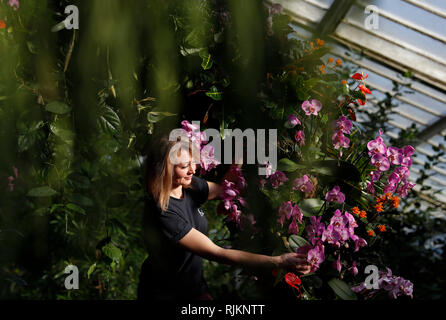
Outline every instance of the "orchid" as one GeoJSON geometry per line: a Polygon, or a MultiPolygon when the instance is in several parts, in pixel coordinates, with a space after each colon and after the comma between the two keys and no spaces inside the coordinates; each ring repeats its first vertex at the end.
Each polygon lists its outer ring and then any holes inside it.
{"type": "Polygon", "coordinates": [[[326,193],[326,195],[325,199],[329,202],[336,201],[334,202],[343,203],[345,200],[345,195],[340,191],[340,187],[339,186],[335,186],[334,188],[326,193]]]}
{"type": "Polygon", "coordinates": [[[274,189],[276,189],[285,182],[289,180],[288,179],[284,173],[280,171],[277,170],[275,173],[270,176],[270,178],[271,184],[274,189]]]}
{"type": "Polygon", "coordinates": [[[347,119],[348,118],[344,116],[340,116],[334,123],[334,129],[346,134],[350,134],[350,132],[352,128],[353,125],[351,121],[347,119]]]}
{"type": "Polygon", "coordinates": [[[311,100],[311,102],[307,100],[302,103],[302,108],[307,116],[313,115],[317,116],[319,111],[321,110],[322,106],[321,102],[317,100],[311,100]]]}
{"type": "Polygon", "coordinates": [[[288,123],[293,127],[297,125],[301,125],[301,123],[297,117],[296,115],[292,114],[290,114],[288,118],[288,123]]]}
{"type": "Polygon", "coordinates": [[[333,145],[335,149],[344,148],[349,148],[349,145],[350,141],[347,137],[346,138],[340,130],[339,132],[335,132],[332,138],[333,145]]]}
{"type": "Polygon", "coordinates": [[[301,130],[300,130],[296,132],[295,137],[296,142],[301,146],[305,145],[305,135],[303,131],[301,130]]]}
{"type": "Polygon", "coordinates": [[[371,163],[373,165],[380,171],[385,171],[389,170],[390,166],[390,162],[389,161],[386,157],[379,153],[377,153],[372,156],[371,163]]]}
{"type": "Polygon", "coordinates": [[[313,189],[313,185],[311,181],[307,175],[305,175],[300,178],[295,179],[294,183],[293,190],[298,190],[302,192],[308,193],[312,191],[313,189]]]}

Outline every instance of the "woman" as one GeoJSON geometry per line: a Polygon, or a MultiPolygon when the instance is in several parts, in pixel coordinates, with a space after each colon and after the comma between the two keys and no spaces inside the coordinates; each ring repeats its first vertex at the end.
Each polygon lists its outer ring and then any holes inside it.
{"type": "Polygon", "coordinates": [[[289,253],[278,256],[270,256],[251,253],[239,250],[225,249],[216,245],[205,235],[207,226],[206,218],[200,207],[207,200],[219,199],[223,190],[219,185],[194,176],[196,165],[192,158],[192,152],[193,144],[169,141],[167,136],[163,136],[152,145],[145,161],[145,178],[147,182],[147,196],[143,222],[145,243],[149,254],[142,267],[138,289],[138,299],[168,300],[183,299],[211,299],[202,270],[202,258],[226,264],[271,268],[282,268],[304,274],[309,272],[310,268],[306,261],[305,256],[295,253],[289,253]],[[177,155],[175,161],[171,161],[171,153],[177,155]],[[176,143],[180,143],[173,149],[176,143]]]}

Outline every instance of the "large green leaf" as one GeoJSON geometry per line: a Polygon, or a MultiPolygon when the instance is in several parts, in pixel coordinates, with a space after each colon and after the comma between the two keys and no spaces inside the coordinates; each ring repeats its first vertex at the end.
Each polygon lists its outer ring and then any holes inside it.
{"type": "Polygon", "coordinates": [[[283,158],[279,160],[277,168],[280,171],[289,172],[293,172],[299,169],[305,168],[305,166],[294,162],[293,161],[286,158],[283,158]]]}
{"type": "Polygon", "coordinates": [[[305,239],[297,235],[291,235],[288,239],[288,244],[289,242],[290,249],[292,252],[296,252],[298,248],[303,247],[301,246],[309,245],[309,242],[305,239]]]}
{"type": "Polygon", "coordinates": [[[47,197],[52,196],[57,194],[57,191],[47,186],[42,186],[44,187],[39,187],[31,189],[27,194],[28,196],[35,197],[47,197]]]}
{"type": "Polygon", "coordinates": [[[351,290],[350,286],[343,281],[339,279],[335,278],[332,278],[332,279],[328,281],[328,285],[332,288],[336,295],[343,300],[357,300],[357,297],[355,293],[351,290]]]}
{"type": "Polygon", "coordinates": [[[71,109],[69,106],[62,102],[56,101],[52,101],[54,102],[49,103],[45,106],[45,110],[60,115],[65,114],[71,111],[71,109]]]}
{"type": "Polygon", "coordinates": [[[299,207],[301,211],[304,216],[309,217],[313,216],[320,215],[320,210],[324,202],[322,200],[314,198],[310,198],[312,199],[306,199],[302,201],[299,203],[299,207]]]}
{"type": "Polygon", "coordinates": [[[109,134],[115,135],[119,133],[121,125],[119,116],[118,115],[113,109],[107,106],[104,106],[100,115],[99,120],[100,127],[106,132],[111,133],[109,134]]]}

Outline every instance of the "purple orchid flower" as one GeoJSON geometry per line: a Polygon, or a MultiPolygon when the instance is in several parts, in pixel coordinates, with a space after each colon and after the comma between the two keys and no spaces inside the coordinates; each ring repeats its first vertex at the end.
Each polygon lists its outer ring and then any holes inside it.
{"type": "Polygon", "coordinates": [[[269,179],[270,179],[272,187],[275,189],[276,189],[285,182],[289,180],[288,179],[284,173],[280,171],[277,170],[274,174],[271,175],[269,179]]]}
{"type": "Polygon", "coordinates": [[[378,181],[381,175],[381,171],[377,170],[373,171],[371,171],[370,174],[371,181],[372,183],[378,181]]]}
{"type": "Polygon", "coordinates": [[[346,118],[348,117],[342,116],[335,121],[333,125],[334,129],[341,132],[345,134],[350,134],[350,132],[352,128],[353,125],[351,121],[346,118]]]}
{"type": "Polygon", "coordinates": [[[297,117],[296,115],[292,114],[290,114],[288,118],[288,122],[291,126],[292,127],[296,126],[297,125],[301,125],[301,123],[297,117]]]}
{"type": "Polygon", "coordinates": [[[315,272],[319,267],[319,266],[325,259],[324,251],[324,247],[322,243],[318,242],[316,246],[308,251],[307,260],[309,263],[311,267],[311,272],[315,272]]]}
{"type": "Polygon", "coordinates": [[[334,201],[339,203],[343,203],[345,200],[345,195],[340,191],[340,187],[339,186],[335,186],[334,188],[326,193],[326,197],[325,197],[328,202],[330,202],[334,201]]]}
{"type": "Polygon", "coordinates": [[[408,181],[406,181],[404,185],[400,186],[397,191],[397,194],[400,195],[401,198],[405,198],[406,197],[409,190],[413,188],[416,184],[412,183],[408,181]]]}
{"type": "Polygon", "coordinates": [[[313,189],[313,185],[311,181],[307,175],[304,175],[303,177],[295,179],[294,183],[293,190],[298,190],[302,192],[308,193],[312,191],[313,189]]]}

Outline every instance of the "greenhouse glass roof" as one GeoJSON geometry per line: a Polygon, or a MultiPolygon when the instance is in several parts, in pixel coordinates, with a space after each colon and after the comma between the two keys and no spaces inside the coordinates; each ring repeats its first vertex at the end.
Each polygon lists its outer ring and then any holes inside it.
{"type": "MultiPolygon", "coordinates": [[[[298,38],[310,38],[314,34],[323,35],[331,40],[327,44],[331,49],[331,53],[339,57],[345,62],[369,74],[367,84],[373,91],[373,98],[369,99],[365,107],[373,110],[376,106],[377,101],[381,100],[388,94],[394,96],[397,103],[396,113],[389,122],[393,128],[384,133],[390,137],[397,137],[399,131],[415,124],[421,133],[419,137],[421,142],[416,146],[417,154],[412,167],[410,179],[414,181],[419,177],[429,156],[433,155],[438,147],[443,149],[446,141],[446,1],[431,0],[277,0],[269,2],[279,3],[293,18],[293,27],[298,38]],[[399,83],[403,88],[402,92],[410,91],[410,94],[395,95],[393,82],[399,83]],[[407,78],[400,75],[408,71],[412,72],[412,78],[407,78]]],[[[437,204],[444,209],[446,208],[446,157],[443,156],[438,164],[426,172],[429,176],[424,184],[433,188],[421,193],[421,197],[427,201],[437,204]]],[[[417,185],[414,190],[420,191],[421,186],[417,185]]]]}

